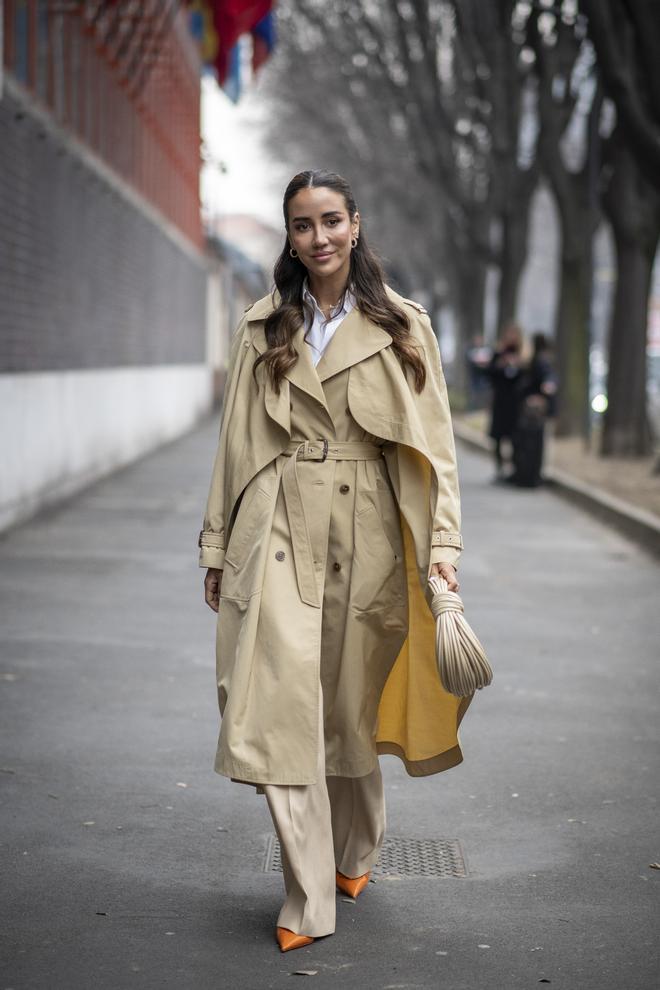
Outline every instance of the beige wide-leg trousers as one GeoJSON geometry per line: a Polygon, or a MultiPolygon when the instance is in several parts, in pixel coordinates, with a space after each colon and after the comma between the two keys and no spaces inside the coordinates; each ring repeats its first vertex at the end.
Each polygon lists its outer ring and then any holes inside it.
{"type": "Polygon", "coordinates": [[[358,877],[370,871],[377,861],[385,830],[385,808],[382,780],[379,763],[370,774],[360,778],[326,777],[323,725],[323,707],[321,703],[318,738],[317,783],[310,785],[262,785],[280,843],[286,898],[276,924],[299,934],[317,937],[332,934],[335,929],[336,901],[335,870],[349,877],[358,877]]]}

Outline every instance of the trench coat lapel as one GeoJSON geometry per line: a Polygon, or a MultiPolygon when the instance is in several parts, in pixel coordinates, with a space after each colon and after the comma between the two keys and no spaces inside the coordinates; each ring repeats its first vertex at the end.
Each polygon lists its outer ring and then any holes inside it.
{"type": "Polygon", "coordinates": [[[340,324],[315,369],[321,382],[326,380],[373,355],[391,344],[392,338],[387,332],[369,320],[369,319],[355,307],[340,324]]]}
{"type": "MultiPolygon", "coordinates": [[[[305,392],[319,402],[329,414],[324,391],[312,359],[311,350],[304,339],[305,329],[303,324],[295,333],[292,342],[298,354],[298,361],[284,374],[288,382],[305,392]]],[[[262,321],[273,311],[273,306],[268,297],[251,308],[248,317],[249,322],[262,321]]],[[[254,346],[261,355],[267,348],[264,325],[261,323],[254,328],[252,340],[254,346]]],[[[266,403],[269,414],[273,415],[275,408],[281,405],[269,383],[267,387],[266,403]]],[[[281,422],[280,409],[275,417],[277,422],[281,422]]]]}
{"type": "MultiPolygon", "coordinates": [[[[311,350],[304,341],[304,327],[299,328],[292,342],[299,354],[298,362],[286,373],[286,378],[293,384],[318,400],[327,409],[324,392],[320,383],[375,354],[391,344],[391,335],[368,319],[359,309],[354,308],[338,327],[323,356],[315,367],[312,360],[311,350]]],[[[253,329],[253,344],[260,354],[267,349],[263,322],[274,308],[272,297],[268,296],[255,304],[248,312],[248,322],[256,324],[253,329]]]]}

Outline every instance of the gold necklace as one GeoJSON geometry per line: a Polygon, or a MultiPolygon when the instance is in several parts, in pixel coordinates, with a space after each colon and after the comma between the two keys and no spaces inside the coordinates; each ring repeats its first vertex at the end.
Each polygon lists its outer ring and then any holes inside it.
{"type": "Polygon", "coordinates": [[[327,321],[331,318],[333,313],[337,308],[345,296],[345,290],[337,301],[333,304],[328,307],[320,307],[322,313],[326,318],[327,321]]]}

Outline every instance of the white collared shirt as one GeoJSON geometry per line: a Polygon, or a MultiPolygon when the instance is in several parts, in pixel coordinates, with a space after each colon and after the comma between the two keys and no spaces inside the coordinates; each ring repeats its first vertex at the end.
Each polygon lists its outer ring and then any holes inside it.
{"type": "Polygon", "coordinates": [[[327,321],[310,289],[306,278],[303,284],[303,300],[306,304],[303,308],[305,323],[305,339],[311,349],[313,364],[317,365],[341,322],[356,307],[356,298],[348,287],[343,297],[327,321]]]}

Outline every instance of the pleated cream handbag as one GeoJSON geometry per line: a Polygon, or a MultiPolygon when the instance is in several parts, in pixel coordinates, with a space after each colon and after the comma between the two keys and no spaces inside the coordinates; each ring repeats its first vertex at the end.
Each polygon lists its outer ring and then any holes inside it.
{"type": "Polygon", "coordinates": [[[464,617],[464,605],[459,595],[448,590],[447,582],[443,577],[433,576],[428,580],[432,592],[431,607],[436,623],[436,655],[440,679],[445,690],[455,696],[466,697],[491,683],[493,676],[492,669],[481,644],[464,617]]]}

